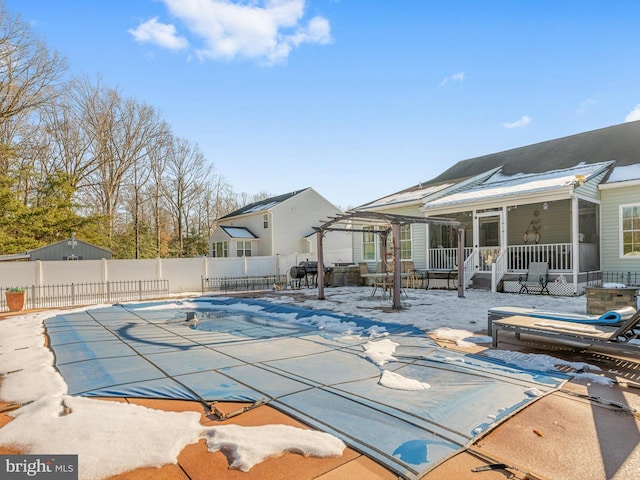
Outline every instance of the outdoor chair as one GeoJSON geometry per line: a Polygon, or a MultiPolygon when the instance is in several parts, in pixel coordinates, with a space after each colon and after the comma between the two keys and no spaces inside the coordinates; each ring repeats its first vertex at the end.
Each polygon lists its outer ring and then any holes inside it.
{"type": "Polygon", "coordinates": [[[519,276],[519,282],[520,286],[519,294],[525,293],[528,294],[534,292],[541,294],[549,294],[550,293],[547,287],[548,281],[548,263],[544,262],[530,262],[528,266],[528,270],[526,274],[519,276]]]}
{"type": "Polygon", "coordinates": [[[359,262],[359,271],[360,277],[362,281],[362,285],[365,286],[369,285],[371,276],[369,272],[368,265],[366,262],[359,262]]]}

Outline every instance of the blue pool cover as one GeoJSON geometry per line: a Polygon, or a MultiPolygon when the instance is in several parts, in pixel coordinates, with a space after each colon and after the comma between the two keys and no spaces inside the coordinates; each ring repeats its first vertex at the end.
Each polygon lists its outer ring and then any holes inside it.
{"type": "Polygon", "coordinates": [[[44,323],[60,371],[71,395],[183,399],[203,401],[263,401],[317,429],[336,435],[353,448],[372,457],[406,479],[415,479],[539,396],[555,390],[567,379],[562,375],[518,369],[479,355],[463,354],[440,348],[420,330],[411,326],[379,322],[364,318],[245,299],[203,297],[196,300],[116,305],[54,316],[44,323]],[[393,360],[380,366],[365,356],[365,344],[385,339],[397,343],[393,360]],[[383,370],[390,370],[403,377],[432,385],[430,389],[413,391],[388,388],[379,383],[383,370]]]}

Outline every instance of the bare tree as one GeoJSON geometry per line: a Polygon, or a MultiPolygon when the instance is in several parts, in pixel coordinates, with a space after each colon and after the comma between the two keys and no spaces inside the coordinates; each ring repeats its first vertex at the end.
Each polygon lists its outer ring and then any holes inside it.
{"type": "Polygon", "coordinates": [[[105,88],[98,84],[94,86],[85,81],[80,93],[83,104],[83,117],[91,142],[91,153],[96,169],[92,172],[90,186],[101,213],[109,217],[108,238],[113,239],[114,229],[118,221],[117,215],[121,200],[121,189],[126,186],[136,185],[137,193],[142,186],[141,180],[148,178],[141,174],[141,170],[148,167],[150,153],[157,148],[167,129],[166,123],[161,120],[157,112],[151,107],[122,97],[117,89],[105,88]]]}
{"type": "Polygon", "coordinates": [[[1,3],[0,6],[0,123],[14,116],[45,105],[60,92],[56,87],[61,83],[67,67],[66,62],[57,52],[50,52],[45,44],[34,36],[28,24],[24,22],[17,16],[11,15],[1,3]]]}
{"type": "Polygon", "coordinates": [[[150,182],[147,189],[147,195],[152,206],[152,219],[156,250],[156,257],[164,256],[169,252],[166,243],[165,226],[166,210],[165,206],[163,181],[166,177],[167,164],[172,151],[174,139],[168,130],[166,134],[158,143],[157,148],[150,152],[150,182]]]}
{"type": "Polygon", "coordinates": [[[175,224],[175,232],[178,243],[178,257],[184,256],[184,246],[185,234],[189,233],[187,226],[190,211],[194,206],[193,202],[198,199],[209,179],[211,168],[205,164],[204,158],[197,145],[183,139],[176,139],[167,163],[167,179],[163,183],[165,196],[173,216],[175,224]]]}

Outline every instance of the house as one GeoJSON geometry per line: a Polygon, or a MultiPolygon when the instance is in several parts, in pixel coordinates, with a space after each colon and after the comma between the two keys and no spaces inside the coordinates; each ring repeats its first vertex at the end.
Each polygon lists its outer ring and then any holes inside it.
{"type": "MultiPolygon", "coordinates": [[[[305,257],[315,257],[317,250],[317,238],[313,227],[317,226],[330,217],[342,211],[310,187],[300,190],[269,198],[256,202],[241,208],[218,219],[218,225],[209,241],[209,256],[216,257],[272,256],[301,255],[305,257]]],[[[345,231],[340,234],[333,234],[325,240],[325,249],[329,258],[336,262],[351,259],[351,240],[345,231]]]]}
{"type": "Polygon", "coordinates": [[[32,261],[40,260],[44,261],[59,260],[89,260],[112,259],[112,252],[107,249],[99,247],[75,238],[73,233],[71,238],[38,248],[27,251],[28,259],[32,261]]]}
{"type": "MultiPolygon", "coordinates": [[[[360,206],[356,210],[454,219],[464,224],[464,264],[466,284],[507,291],[518,291],[518,276],[527,270],[529,262],[548,262],[552,282],[550,293],[569,295],[582,294],[587,283],[605,271],[640,272],[640,120],[462,161],[431,180],[360,206]]],[[[444,270],[458,263],[458,235],[446,225],[405,225],[400,234],[402,260],[412,260],[417,269],[444,270]]],[[[373,235],[362,233],[353,236],[354,261],[378,262],[382,255],[373,235]]]]}

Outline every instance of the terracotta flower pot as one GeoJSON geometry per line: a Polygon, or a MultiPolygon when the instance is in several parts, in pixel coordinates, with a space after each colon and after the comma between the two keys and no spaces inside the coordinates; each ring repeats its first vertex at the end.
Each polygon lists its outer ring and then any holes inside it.
{"type": "Polygon", "coordinates": [[[16,292],[5,292],[6,297],[6,301],[9,311],[14,312],[23,310],[25,305],[26,291],[16,292]]]}

